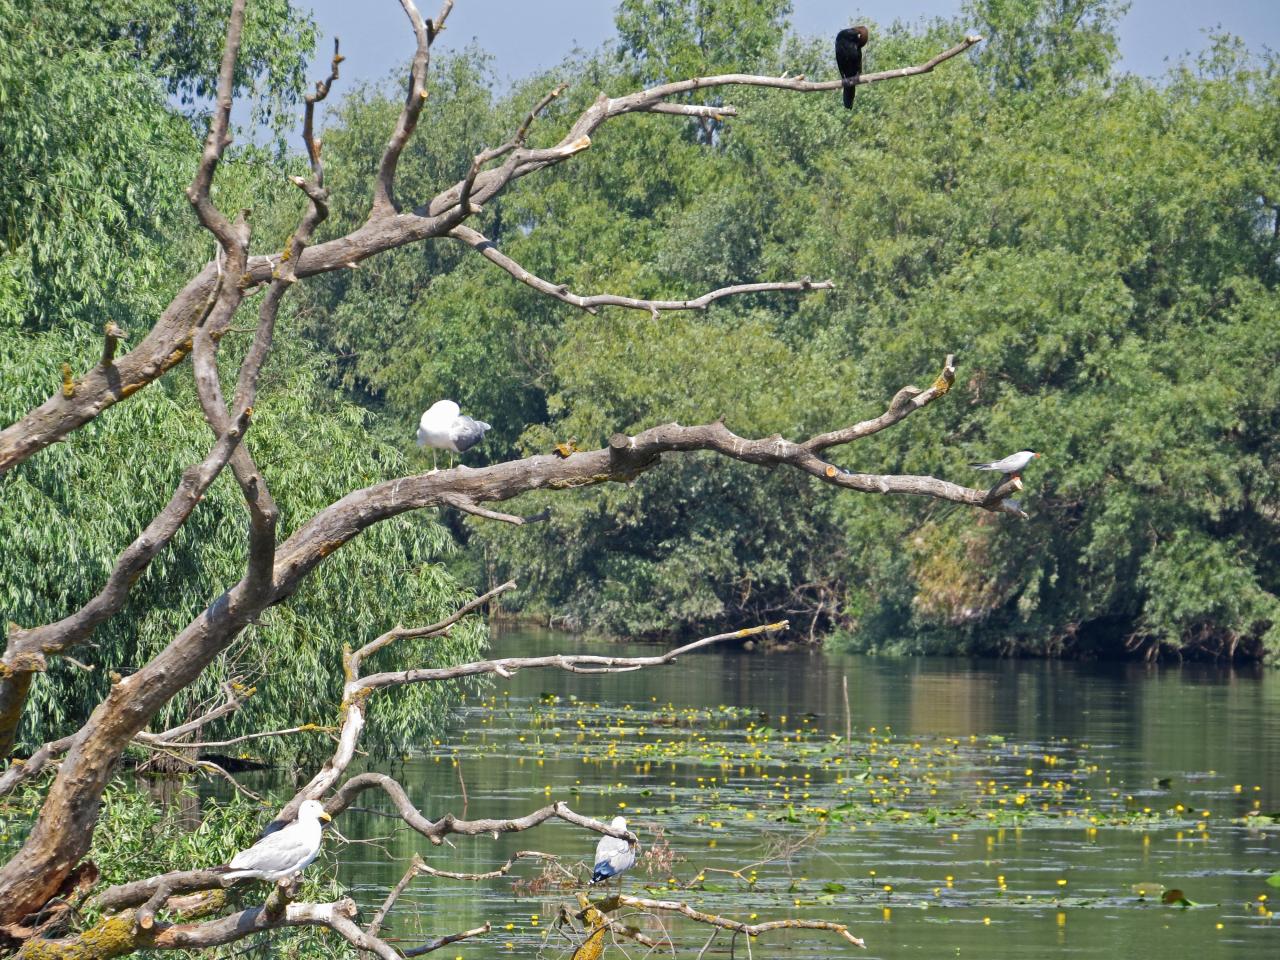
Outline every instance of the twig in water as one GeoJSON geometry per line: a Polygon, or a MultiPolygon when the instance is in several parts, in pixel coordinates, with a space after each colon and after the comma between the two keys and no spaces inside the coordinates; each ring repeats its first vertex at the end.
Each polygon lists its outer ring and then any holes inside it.
{"type": "Polygon", "coordinates": [[[467,814],[468,804],[468,795],[462,768],[461,758],[455,758],[455,764],[457,771],[461,791],[462,801],[462,817],[465,818],[467,814]]]}
{"type": "Polygon", "coordinates": [[[845,734],[844,753],[846,761],[850,759],[851,733],[851,717],[848,693],[847,674],[842,675],[842,688],[845,723],[845,734]]]}

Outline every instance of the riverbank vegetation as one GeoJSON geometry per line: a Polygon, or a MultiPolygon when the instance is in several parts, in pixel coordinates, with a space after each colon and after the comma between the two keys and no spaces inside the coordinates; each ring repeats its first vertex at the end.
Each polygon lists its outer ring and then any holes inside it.
{"type": "MultiPolygon", "coordinates": [[[[875,63],[911,62],[977,24],[993,41],[971,60],[951,64],[925,84],[880,87],[847,117],[819,98],[735,94],[739,115],[718,121],[638,117],[609,131],[608,150],[592,152],[488,203],[489,237],[534,272],[575,288],[626,287],[640,296],[755,278],[833,277],[836,290],[791,301],[765,297],[721,301],[711,312],[641,318],[619,310],[596,318],[511,283],[457,246],[389,252],[390,269],[339,274],[308,285],[287,317],[289,362],[263,386],[280,404],[269,404],[259,430],[277,436],[277,423],[297,428],[278,457],[300,472],[285,517],[304,516],[355,479],[396,472],[413,462],[407,437],[427,397],[451,395],[498,426],[480,453],[491,462],[571,440],[586,449],[616,430],[723,417],[739,434],[802,437],[873,410],[953,348],[962,360],[961,401],[942,405],[928,424],[885,434],[849,467],[941,474],[965,481],[968,463],[1024,446],[1044,452],[1023,496],[1030,523],[945,511],[931,504],[835,497],[809,479],[755,471],[708,456],[650,471],[630,486],[559,499],[548,523],[513,529],[447,519],[466,549],[450,561],[417,567],[438,607],[458,577],[478,587],[515,575],[523,610],[618,635],[789,615],[843,649],[1067,655],[1262,656],[1278,646],[1275,64],[1218,37],[1197,57],[1152,83],[1114,68],[1116,10],[1099,3],[1074,31],[1034,5],[976,5],[964,22],[876,30],[875,63]]],[[[211,90],[212,70],[190,51],[125,31],[107,12],[70,48],[41,20],[12,16],[4,143],[17,165],[3,196],[3,421],[12,422],[45,395],[49,371],[93,350],[103,321],[156,313],[190,256],[203,256],[202,231],[179,209],[192,168],[194,96],[211,90]],[[47,108],[68,98],[102,112],[90,122],[47,108]],[[75,84],[106,76],[113,106],[75,84]]],[[[744,29],[692,39],[688,22],[634,3],[621,11],[615,50],[583,56],[499,95],[478,52],[449,58],[440,68],[427,132],[406,151],[400,176],[412,187],[443,182],[485,143],[497,142],[547,85],[570,84],[547,119],[570,117],[603,90],[727,67],[825,75],[827,39],[787,36],[785,3],[757,4],[744,29]]],[[[138,460],[138,497],[100,497],[99,457],[72,458],[65,449],[34,463],[6,494],[6,617],[38,622],[90,594],[122,534],[155,511],[162,483],[190,459],[202,428],[181,416],[181,375],[85,438],[138,460]],[[168,463],[139,456],[158,436],[171,439],[168,463]],[[58,518],[103,515],[77,534],[58,518]]],[[[326,137],[335,232],[361,218],[384,128],[400,107],[393,87],[365,87],[348,95],[326,137]]],[[[370,591],[342,591],[351,570],[383,566],[374,576],[402,610],[423,593],[400,576],[395,555],[448,559],[450,538],[428,519],[380,527],[325,581],[312,609],[346,607],[361,628],[374,628],[370,591]]],[[[288,231],[293,161],[246,147],[227,163],[219,186],[230,205],[252,205],[263,242],[279,243],[288,231]]],[[[300,56],[312,30],[272,8],[250,24],[261,114],[300,90],[300,56]]],[[[195,607],[97,641],[139,663],[195,607]]],[[[50,710],[74,713],[100,692],[101,676],[37,689],[50,710]]],[[[235,499],[222,484],[201,514],[210,539],[234,551],[227,515],[235,499]]],[[[217,562],[184,569],[175,558],[181,597],[227,579],[217,562]]]]}
{"type": "MultiPolygon", "coordinates": [[[[406,438],[425,398],[448,395],[497,425],[482,451],[490,459],[603,443],[613,431],[723,417],[735,433],[798,438],[877,410],[885,394],[922,375],[944,344],[956,348],[963,371],[946,408],[836,460],[842,467],[971,478],[967,465],[1025,447],[1042,451],[1022,496],[1028,524],[893,499],[842,498],[786,470],[766,475],[702,456],[572,500],[555,498],[550,523],[513,529],[477,522],[461,535],[476,573],[522,580],[522,604],[579,628],[629,635],[785,614],[849,650],[1089,656],[1259,657],[1280,647],[1280,499],[1277,260],[1280,254],[1276,63],[1223,36],[1155,81],[1126,75],[1115,66],[1117,5],[1091,2],[1077,23],[1051,3],[973,4],[963,21],[873,29],[875,69],[916,61],[961,31],[978,28],[992,39],[980,52],[919,84],[878,87],[845,115],[821,98],[789,98],[770,91],[735,91],[736,118],[686,121],[675,138],[665,117],[639,118],[615,128],[577,163],[515,188],[487,206],[488,236],[533,272],[577,291],[621,286],[650,295],[685,296],[693,286],[804,274],[835,280],[835,291],[803,299],[741,298],[682,316],[587,315],[518,285],[493,283],[492,268],[457,249],[392,254],[395,270],[339,274],[309,287],[311,332],[340,363],[340,380],[406,438]]],[[[406,175],[436,183],[557,81],[571,84],[550,115],[573,116],[601,89],[613,95],[669,73],[707,74],[732,64],[766,73],[826,75],[830,39],[787,36],[785,3],[758,3],[742,30],[693,36],[689,22],[641,3],[623,5],[618,48],[575,59],[500,96],[492,91],[482,54],[456,57],[442,73],[426,138],[405,161],[406,175]]],[[[366,87],[348,99],[328,143],[344,197],[363,197],[397,92],[366,87]]],[[[551,497],[533,494],[528,513],[553,505],[551,497]]]]}
{"type": "MultiPolygon", "coordinates": [[[[287,3],[72,5],[0,0],[0,594],[7,624],[0,672],[0,945],[32,956],[115,956],[150,947],[212,947],[254,930],[324,925],[360,949],[397,957],[332,884],[279,888],[265,905],[235,905],[210,869],[251,838],[256,819],[243,803],[208,810],[197,824],[120,787],[120,764],[231,773],[197,752],[251,745],[255,758],[295,764],[305,777],[278,817],[289,819],[303,799],[324,799],[335,816],[368,790],[385,792],[405,826],[432,842],[563,822],[635,840],[559,800],[499,820],[420,811],[387,774],[354,771],[357,749],[380,759],[412,749],[477,678],[526,668],[605,672],[664,665],[674,654],[479,661],[485,631],[467,614],[523,582],[516,610],[554,613],[585,629],[645,634],[792,620],[790,636],[860,650],[1261,658],[1280,649],[1280,78],[1272,55],[1256,58],[1226,36],[1154,83],[1115,70],[1116,5],[974,2],[960,21],[874,28],[864,87],[852,112],[839,110],[826,39],[786,33],[787,3],[751,0],[731,23],[701,19],[701,5],[622,0],[616,43],[499,93],[475,50],[430,63],[430,46],[452,4],[426,23],[404,2],[417,39],[408,95],[395,85],[359,87],[337,103],[320,150],[314,111],[338,79],[340,59],[306,101],[305,156],[224,137],[234,96],[249,100],[261,131],[284,132],[315,29],[287,3]],[[422,407],[443,395],[494,424],[478,468],[427,473],[410,435],[422,407]],[[1028,447],[1044,454],[1023,480],[972,489],[968,464],[1028,447]],[[751,77],[657,88],[674,78],[747,71],[751,77]],[[600,291],[634,297],[622,309],[580,299],[600,291]]],[[[993,742],[816,736],[783,720],[723,711],[740,748],[649,734],[708,719],[641,711],[621,720],[547,701],[533,728],[573,723],[584,762],[737,767],[731,796],[711,772],[697,797],[654,790],[636,812],[670,820],[688,800],[690,836],[733,820],[816,830],[917,822],[930,829],[1161,827],[1201,838],[1223,826],[1187,794],[1106,784],[1084,746],[1044,743],[1035,759],[993,742]],[[946,803],[928,797],[1001,763],[1008,774],[946,803]]],[[[615,899],[603,911],[657,910],[716,924],[671,901],[615,899]]],[[[716,643],[780,634],[784,621],[715,636],[716,643]]],[[[614,927],[605,914],[586,912],[583,948],[614,927]]],[[[1240,826],[1267,831],[1275,817],[1256,800],[1240,826]]],[[[816,907],[845,891],[808,886],[816,907]]],[[[730,922],[745,937],[777,925],[730,922]]]]}
{"type": "MultiPolygon", "coordinates": [[[[1022,518],[1016,475],[981,490],[927,476],[841,471],[828,453],[896,426],[947,395],[957,378],[953,355],[939,349],[926,387],[902,386],[885,397],[881,415],[797,441],[736,435],[721,419],[610,434],[607,445],[512,459],[478,469],[414,472],[365,410],[334,391],[315,351],[317,304],[289,294],[301,280],[396,263],[406,246],[452,240],[547,296],[588,310],[610,305],[656,317],[739,296],[806,299],[834,285],[807,277],[723,284],[692,300],[651,294],[578,296],[532,276],[475,228],[497,228],[491,205],[518,181],[573,160],[635,115],[659,113],[684,118],[718,123],[737,109],[717,99],[724,88],[772,88],[796,96],[839,92],[843,81],[737,74],[658,84],[543,115],[568,87],[552,86],[496,146],[482,151],[466,129],[451,139],[464,152],[455,176],[423,181],[406,155],[432,90],[431,49],[454,5],[446,0],[433,20],[400,0],[416,42],[403,103],[380,118],[386,145],[370,156],[378,172],[357,190],[337,172],[330,182],[315,121],[344,60],[336,43],[327,74],[304,99],[304,161],[252,147],[232,154],[232,103],[265,83],[256,114],[267,120],[300,93],[297,66],[312,28],[286,4],[267,4],[248,17],[246,0],[171,11],[110,6],[82,10],[91,26],[67,31],[53,6],[12,0],[3,26],[18,55],[3,76],[2,99],[21,104],[12,138],[27,165],[4,183],[5,305],[8,424],[0,430],[0,467],[9,540],[3,581],[11,608],[0,672],[0,797],[37,785],[40,799],[0,869],[0,949],[26,957],[110,958],[148,949],[210,950],[252,934],[319,926],[386,960],[401,954],[378,935],[381,919],[423,865],[417,859],[370,924],[359,926],[353,898],[304,903],[298,876],[322,846],[321,821],[341,815],[368,789],[388,794],[402,823],[428,840],[522,832],[554,819],[635,844],[621,819],[605,825],[556,800],[522,816],[469,820],[416,808],[393,776],[349,770],[358,753],[384,755],[421,739],[466,683],[540,667],[603,674],[660,666],[712,644],[786,631],[786,620],[736,629],[645,658],[557,656],[465,662],[483,636],[471,615],[516,586],[509,581],[470,601],[439,565],[448,545],[437,526],[410,515],[443,508],[520,527],[534,519],[489,508],[531,492],[627,483],[669,460],[704,452],[766,468],[784,467],[847,492],[924,496],[977,511],[1022,518]],[[237,785],[230,757],[206,751],[267,742],[264,752],[297,760],[301,785],[277,813],[275,827],[319,806],[316,817],[253,845],[261,879],[278,882],[264,904],[234,908],[221,893],[247,876],[207,862],[105,885],[92,855],[99,830],[129,830],[129,808],[108,801],[123,765],[208,772],[237,785]],[[93,97],[102,114],[83,136],[77,84],[99,74],[122,87],[122,98],[93,97]],[[359,194],[364,218],[326,226],[333,212],[359,194]],[[206,117],[176,106],[217,88],[206,117]],[[59,271],[76,244],[87,275],[59,271]],[[185,191],[199,232],[171,196],[189,178],[185,191]],[[707,89],[712,103],[671,101],[707,89]],[[80,910],[88,896],[103,915],[95,922],[80,910]]],[[[823,919],[746,923],[655,900],[642,906],[750,936],[802,926],[862,944],[843,924],[823,919]]],[[[895,70],[862,73],[859,85],[915,78],[965,54],[983,39],[971,34],[895,70]]],[[[621,927],[606,915],[639,904],[617,899],[588,908],[585,947],[621,927]]],[[[490,932],[489,923],[419,946],[421,953],[490,932]]],[[[325,312],[349,316],[350,301],[325,312]]]]}
{"type": "MultiPolygon", "coordinates": [[[[337,818],[368,790],[385,793],[406,829],[429,841],[520,832],[554,820],[635,843],[635,835],[548,797],[538,809],[474,821],[416,807],[392,776],[352,765],[360,752],[381,760],[421,742],[476,679],[547,667],[597,674],[661,666],[711,644],[790,635],[866,649],[1259,656],[1280,643],[1276,578],[1277,263],[1276,70],[1225,39],[1157,85],[1113,73],[1115,8],[1098,0],[1068,20],[1053,3],[974,3],[966,21],[877,28],[856,112],[839,111],[826,41],[788,36],[785,1],[747,0],[733,24],[702,20],[702,5],[623,0],[618,43],[498,94],[474,50],[432,63],[431,47],[454,4],[427,20],[402,0],[418,48],[405,85],[355,89],[316,134],[343,57],[304,99],[303,157],[280,145],[232,147],[231,103],[246,97],[261,131],[284,130],[315,30],[288,2],[76,5],[0,0],[0,334],[0,588],[7,626],[0,682],[0,796],[36,789],[29,812],[0,868],[0,947],[28,957],[113,957],[145,949],[217,947],[245,936],[317,925],[386,960],[400,956],[346,896],[282,882],[262,905],[234,906],[210,857],[244,843],[253,826],[244,807],[214,810],[223,826],[179,822],[118,785],[122,765],[197,769],[234,781],[224,747],[294,764],[299,776],[277,822],[317,799],[337,818]],[[477,657],[487,637],[475,613],[510,590],[522,580],[521,610],[556,610],[581,627],[629,633],[735,628],[653,657],[477,657]],[[479,467],[428,472],[409,439],[420,408],[442,395],[497,424],[479,467]],[[979,488],[964,463],[1024,447],[1042,451],[1047,466],[979,488]],[[176,868],[145,880],[156,860],[116,856],[145,833],[176,868]]],[[[785,823],[826,827],[917,815],[873,759],[842,792],[812,804],[783,785],[785,823]]],[[[676,902],[617,897],[584,909],[583,951],[623,928],[612,911],[671,912],[746,936],[802,926],[861,943],[843,924],[821,919],[731,921],[676,902]]],[[[918,814],[951,826],[991,814],[1017,827],[1050,812],[1059,786],[1028,781],[1017,794],[918,814]]],[[[813,744],[754,722],[744,732],[757,754],[796,744],[807,765],[876,753],[889,742],[813,744]]],[[[1105,803],[1080,808],[1121,824],[1148,815],[1105,803]]],[[[489,934],[488,922],[433,945],[489,934]]]]}

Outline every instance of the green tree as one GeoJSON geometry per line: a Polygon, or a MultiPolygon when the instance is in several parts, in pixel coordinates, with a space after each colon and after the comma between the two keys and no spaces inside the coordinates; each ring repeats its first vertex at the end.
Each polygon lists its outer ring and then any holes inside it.
{"type": "MultiPolygon", "coordinates": [[[[7,55],[0,59],[0,214],[4,227],[0,260],[0,421],[11,424],[46,396],[65,362],[78,371],[92,366],[102,349],[101,328],[109,320],[139,336],[138,318],[159,315],[194,263],[208,258],[212,248],[183,195],[200,149],[188,122],[166,101],[165,90],[205,97],[221,51],[225,5],[111,4],[75,10],[0,0],[0,29],[7,55]]],[[[0,482],[0,605],[6,623],[37,624],[56,620],[94,596],[120,550],[163,505],[187,466],[203,457],[210,433],[197,409],[190,371],[184,367],[0,482]]],[[[274,607],[200,681],[169,703],[157,721],[167,726],[191,719],[232,679],[247,687],[272,676],[226,725],[236,735],[303,722],[329,724],[342,673],[333,644],[366,641],[405,616],[429,622],[456,603],[460,588],[440,565],[452,547],[443,529],[420,516],[387,523],[333,563],[287,607],[274,607]],[[334,611],[342,611],[343,631],[332,634],[334,611]]],[[[129,673],[154,655],[222,589],[236,580],[243,563],[240,495],[232,483],[220,482],[166,555],[152,565],[121,614],[96,632],[91,674],[58,660],[35,681],[21,736],[27,750],[78,727],[109,687],[111,672],[129,673]]],[[[298,335],[289,335],[268,370],[255,436],[278,479],[286,532],[346,490],[403,468],[404,452],[378,439],[373,416],[333,392],[328,364],[298,335]]],[[[284,175],[295,170],[251,146],[230,157],[219,181],[219,199],[230,208],[252,207],[259,243],[281,245],[298,208],[284,175]]],[[[243,84],[280,83],[300,71],[310,27],[285,5],[265,4],[248,20],[243,84]],[[279,26],[280,43],[265,35],[279,26]]],[[[386,702],[370,746],[381,752],[398,751],[435,728],[450,703],[449,694],[418,690],[386,702]]],[[[404,656],[469,657],[483,642],[482,632],[468,625],[455,634],[447,656],[434,641],[404,645],[404,656]]],[[[264,741],[254,745],[257,754],[284,756],[326,747],[322,738],[264,741]]],[[[242,355],[249,338],[233,331],[226,348],[233,358],[242,355]]]]}
{"type": "Polygon", "coordinates": [[[728,72],[750,72],[773,62],[782,34],[788,29],[791,0],[620,0],[615,18],[621,52],[636,59],[646,85],[685,77],[728,72]]]}
{"type": "MultiPolygon", "coordinates": [[[[529,269],[580,290],[625,286],[653,295],[683,295],[692,279],[706,285],[801,272],[838,281],[835,293],[793,301],[736,301],[679,322],[584,317],[522,289],[492,284],[486,266],[467,263],[407,294],[382,277],[343,278],[386,309],[391,334],[357,335],[359,318],[334,332],[363,369],[366,394],[406,427],[433,396],[452,393],[500,426],[489,456],[546,451],[558,442],[600,443],[612,430],[720,416],[743,433],[799,436],[866,411],[954,347],[967,374],[942,436],[918,420],[872,441],[844,466],[970,478],[966,463],[1031,446],[1047,454],[1027,480],[1031,524],[829,496],[806,481],[779,477],[758,484],[733,465],[695,460],[556,508],[548,525],[512,531],[474,526],[475,561],[521,577],[525,603],[587,627],[623,632],[699,626],[719,616],[791,609],[858,647],[1121,655],[1144,650],[1258,656],[1276,647],[1274,400],[1266,373],[1273,336],[1262,328],[1277,286],[1276,67],[1223,38],[1157,84],[1114,73],[1116,4],[1029,2],[973,5],[991,48],[920,83],[873,87],[848,116],[823,99],[735,89],[740,121],[729,117],[713,138],[663,138],[658,118],[636,118],[576,162],[491,203],[491,235],[529,269]]],[[[718,48],[697,48],[699,6],[633,4],[619,11],[625,57],[570,61],[553,78],[574,77],[567,100],[665,75],[664,56],[704,57],[681,65],[695,72],[722,68],[718,48]]],[[[777,5],[761,5],[741,26],[762,61],[814,77],[831,75],[829,40],[784,40],[777,5]]],[[[877,64],[885,68],[923,60],[962,25],[936,23],[923,31],[875,28],[877,64]]],[[[516,90],[494,108],[513,119],[553,81],[549,75],[516,90]]]]}
{"type": "Polygon", "coordinates": [[[1030,91],[1034,89],[1054,91],[1078,82],[1105,78],[1118,57],[1116,26],[1131,6],[1127,0],[969,0],[963,9],[989,40],[978,59],[997,86],[1030,91]]]}

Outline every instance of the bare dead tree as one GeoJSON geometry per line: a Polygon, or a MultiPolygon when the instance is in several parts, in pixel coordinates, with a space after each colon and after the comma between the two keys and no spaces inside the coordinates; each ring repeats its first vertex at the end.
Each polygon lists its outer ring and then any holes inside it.
{"type": "MultiPolygon", "coordinates": [[[[521,859],[555,860],[553,855],[525,849],[491,871],[470,874],[436,869],[417,856],[366,927],[356,925],[354,904],[348,899],[322,904],[294,902],[298,892],[292,880],[281,880],[265,904],[199,922],[164,922],[156,916],[163,911],[180,915],[191,903],[210,904],[221,890],[241,881],[227,879],[224,867],[175,872],[110,887],[96,895],[96,904],[110,915],[90,929],[62,938],[27,938],[18,951],[18,957],[99,960],[141,949],[188,949],[220,945],[255,934],[299,925],[322,926],[333,930],[355,947],[389,960],[402,954],[379,937],[380,927],[405,889],[420,875],[475,881],[506,875],[521,859]]],[[[402,822],[437,846],[449,835],[477,835],[522,832],[552,820],[636,842],[635,834],[578,814],[562,802],[555,802],[521,817],[467,820],[447,814],[433,821],[413,806],[403,786],[389,775],[365,772],[342,781],[365,725],[366,701],[375,693],[412,684],[488,674],[507,677],[522,669],[552,668],[578,673],[617,673],[664,665],[716,643],[786,630],[786,621],[707,637],[653,657],[567,655],[483,660],[450,667],[361,674],[362,661],[399,639],[446,635],[464,616],[516,586],[509,582],[465,605],[447,619],[424,628],[395,628],[344,657],[345,685],[340,710],[344,720],[335,752],[281,812],[281,819],[291,819],[303,800],[325,798],[325,810],[336,819],[366,790],[381,790],[388,796],[402,822]]],[[[759,932],[785,926],[836,931],[848,941],[861,945],[842,924],[826,921],[778,921],[753,927],[687,909],[680,911],[695,921],[729,929],[759,932]]],[[[487,925],[438,939],[403,952],[403,956],[416,956],[490,931],[487,925]]],[[[616,897],[600,907],[602,911],[643,904],[638,900],[616,897]]],[[[670,910],[670,903],[654,901],[656,910],[670,910]]]]}
{"type": "MultiPolygon", "coordinates": [[[[118,356],[123,331],[108,323],[99,363],[78,377],[66,369],[60,390],[0,432],[0,473],[8,471],[191,358],[200,407],[213,435],[207,457],[187,470],[168,503],[121,553],[96,597],[54,623],[10,627],[0,665],[0,757],[10,757],[33,677],[53,655],[65,657],[124,606],[132,584],[168,545],[219,473],[230,465],[249,515],[245,573],[133,675],[113,678],[111,689],[80,729],[39,749],[26,763],[15,759],[0,779],[2,790],[58,764],[24,845],[0,869],[0,933],[29,956],[64,955],[29,924],[51,902],[81,881],[102,795],[126,748],[137,742],[159,749],[192,746],[187,738],[212,719],[154,734],[146,729],[169,699],[192,683],[256,616],[290,597],[323,560],[371,525],[411,510],[448,505],[491,519],[520,524],[528,519],[485,507],[536,489],[560,490],[632,479],[658,464],[662,455],[706,451],[760,466],[794,468],[832,486],[865,493],[912,494],[1021,516],[1009,494],[1020,486],[1013,477],[984,492],[927,476],[849,473],[823,460],[823,452],[889,428],[949,392],[956,373],[951,355],[928,388],[903,387],[878,417],[799,441],[739,437],[721,422],[690,426],[666,423],[630,436],[616,433],[602,449],[409,476],[353,491],[315,514],[285,541],[276,542],[277,506],[246,441],[262,366],[271,352],[276,316],[291,286],[300,279],[353,266],[366,258],[409,243],[446,238],[463,243],[535,290],[590,312],[610,306],[654,312],[706,308],[720,298],[747,293],[807,293],[833,284],[809,279],[731,286],[682,300],[649,300],[611,294],[578,294],[531,274],[466,222],[514,181],[568,160],[590,147],[600,126],[634,112],[706,117],[734,115],[734,107],[669,103],[672,96],[710,88],[756,86],[801,93],[839,90],[842,81],[730,74],[670,82],[613,99],[601,93],[551,148],[527,147],[527,132],[559,89],[534,106],[508,142],[477,154],[460,179],[431,198],[396,198],[396,167],[427,102],[430,52],[455,3],[445,0],[433,21],[423,19],[412,0],[399,0],[417,40],[405,100],[380,161],[368,218],[347,235],[312,245],[311,237],[328,212],[321,146],[315,135],[314,111],[336,81],[341,57],[335,48],[330,75],[306,99],[303,138],[312,173],[292,181],[307,198],[306,210],[281,252],[255,256],[246,214],[230,216],[211,200],[211,188],[230,139],[231,85],[244,22],[246,0],[233,0],[212,121],[188,196],[199,222],[218,241],[218,256],[191,279],[133,348],[118,356]],[[265,285],[254,334],[229,400],[222,392],[218,348],[249,291],[265,285]]],[[[395,781],[369,773],[340,783],[363,724],[363,699],[387,687],[446,678],[447,671],[429,668],[359,678],[360,661],[398,637],[389,635],[351,655],[338,752],[281,814],[288,816],[304,796],[324,796],[335,814],[363,789],[386,791],[407,823],[434,842],[448,833],[524,829],[553,818],[608,834],[609,829],[557,803],[516,820],[467,821],[444,817],[433,821],[411,809],[395,781]]],[[[397,953],[354,923],[350,901],[298,905],[284,894],[260,908],[202,923],[144,924],[145,916],[109,918],[98,943],[113,943],[110,956],[145,948],[196,948],[229,942],[249,931],[301,925],[329,926],[358,948],[391,957],[397,953]]],[[[579,671],[633,669],[654,664],[570,656],[533,661],[499,660],[470,665],[452,676],[550,666],[579,671]]],[[[864,85],[926,73],[982,40],[973,36],[919,65],[860,76],[864,85]]],[[[219,886],[202,879],[147,893],[153,911],[176,895],[201,895],[219,886]]],[[[104,892],[100,901],[128,907],[118,890],[104,892]]]]}

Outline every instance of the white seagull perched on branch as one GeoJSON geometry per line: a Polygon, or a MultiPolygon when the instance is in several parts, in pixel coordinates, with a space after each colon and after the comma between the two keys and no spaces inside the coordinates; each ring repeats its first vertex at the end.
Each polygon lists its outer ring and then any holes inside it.
{"type": "Polygon", "coordinates": [[[259,840],[249,848],[236,854],[231,860],[224,877],[228,879],[256,878],[274,881],[290,877],[300,872],[317,857],[322,843],[322,822],[332,819],[319,801],[310,798],[301,804],[295,821],[259,840]]]}
{"type": "Polygon", "coordinates": [[[433,472],[438,470],[435,451],[441,449],[460,454],[480,443],[491,425],[461,414],[458,404],[451,400],[439,400],[422,414],[417,432],[417,446],[432,448],[433,472]]]}
{"type": "Polygon", "coordinates": [[[1023,450],[999,460],[986,463],[973,463],[969,465],[974,469],[997,472],[1007,475],[1019,476],[1032,460],[1041,457],[1040,453],[1028,450],[1023,450]]]}
{"type": "MultiPolygon", "coordinates": [[[[635,861],[635,851],[626,840],[611,836],[604,836],[597,846],[591,881],[594,884],[619,875],[631,867],[635,861]]],[[[617,816],[609,823],[612,829],[622,831],[627,829],[625,817],[617,816]]]]}

